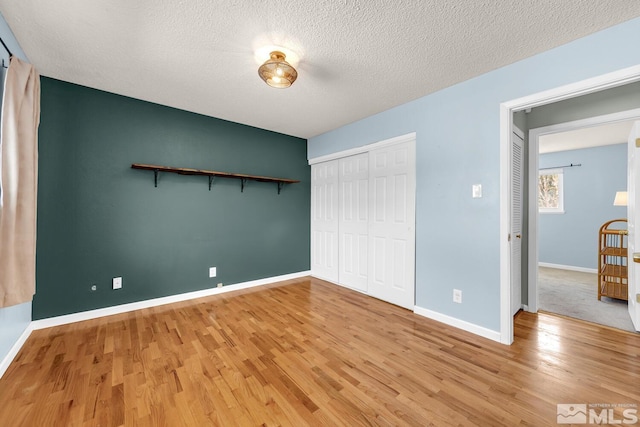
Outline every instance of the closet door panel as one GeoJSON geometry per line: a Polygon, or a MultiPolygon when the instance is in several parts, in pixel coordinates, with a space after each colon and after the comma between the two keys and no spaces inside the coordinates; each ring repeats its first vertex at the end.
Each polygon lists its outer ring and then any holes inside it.
{"type": "Polygon", "coordinates": [[[339,159],[339,185],[340,193],[339,198],[340,202],[339,207],[339,283],[346,286],[365,292],[367,291],[368,277],[368,224],[369,220],[368,205],[368,153],[339,159]]]}
{"type": "Polygon", "coordinates": [[[370,180],[373,184],[371,191],[371,208],[374,213],[369,229],[369,237],[373,240],[371,262],[372,275],[369,282],[368,293],[372,296],[412,310],[415,302],[415,144],[407,142],[370,151],[370,180]]]}
{"type": "Polygon", "coordinates": [[[313,276],[337,283],[339,274],[338,265],[338,207],[339,203],[338,192],[338,160],[312,165],[311,212],[311,272],[313,276]]]}

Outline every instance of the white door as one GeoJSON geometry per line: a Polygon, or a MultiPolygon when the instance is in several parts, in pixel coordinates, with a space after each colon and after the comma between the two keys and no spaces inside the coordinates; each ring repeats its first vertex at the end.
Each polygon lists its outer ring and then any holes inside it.
{"type": "Polygon", "coordinates": [[[368,223],[369,219],[368,212],[369,196],[368,198],[369,160],[368,152],[357,155],[339,159],[339,284],[347,286],[367,293],[368,271],[368,223]]]}
{"type": "Polygon", "coordinates": [[[336,283],[338,282],[338,172],[338,160],[312,165],[311,202],[311,274],[316,277],[336,283]]]}
{"type": "Polygon", "coordinates": [[[370,219],[369,236],[370,240],[369,269],[369,295],[412,310],[415,304],[415,140],[373,150],[369,153],[370,219]]]}
{"type": "Polygon", "coordinates": [[[637,203],[640,203],[640,186],[637,182],[640,165],[640,121],[636,121],[632,129],[628,142],[628,233],[628,265],[628,309],[635,329],[640,332],[640,263],[633,262],[633,254],[640,252],[640,230],[637,229],[640,225],[640,209],[637,209],[637,203]]]}
{"type": "Polygon", "coordinates": [[[522,218],[523,162],[523,139],[518,135],[512,132],[512,173],[511,180],[512,184],[511,195],[512,198],[511,227],[511,308],[512,314],[516,314],[521,307],[522,303],[522,291],[521,293],[522,281],[521,275],[522,267],[522,218]]]}

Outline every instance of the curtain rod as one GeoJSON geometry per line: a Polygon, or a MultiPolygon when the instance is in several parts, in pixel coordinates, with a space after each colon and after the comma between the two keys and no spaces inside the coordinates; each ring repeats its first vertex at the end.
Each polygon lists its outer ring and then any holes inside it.
{"type": "Polygon", "coordinates": [[[574,164],[572,163],[568,165],[550,167],[542,168],[538,169],[540,170],[557,169],[562,168],[579,167],[582,165],[580,164],[574,164]]]}

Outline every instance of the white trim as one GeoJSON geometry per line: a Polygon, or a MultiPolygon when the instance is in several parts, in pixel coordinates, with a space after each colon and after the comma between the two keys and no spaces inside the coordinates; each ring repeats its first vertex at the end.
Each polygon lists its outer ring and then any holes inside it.
{"type": "MultiPolygon", "coordinates": [[[[509,193],[511,182],[509,174],[510,170],[510,142],[513,125],[513,112],[548,104],[567,99],[634,82],[640,80],[640,64],[620,70],[509,101],[500,104],[500,342],[510,345],[513,341],[513,323],[510,302],[511,293],[510,286],[510,245],[508,239],[510,220],[510,197],[509,193]]],[[[530,201],[529,206],[536,206],[534,217],[529,216],[529,252],[528,265],[537,265],[538,258],[537,247],[537,225],[538,217],[536,200],[531,204],[532,191],[529,191],[530,201]],[[531,250],[532,242],[535,250],[531,250]]],[[[530,173],[538,170],[537,144],[533,144],[530,137],[529,143],[530,153],[535,149],[535,155],[530,155],[530,173]]],[[[535,286],[528,286],[529,292],[528,304],[531,311],[537,311],[537,290],[535,286]],[[532,289],[535,298],[531,299],[532,289]]],[[[537,282],[537,269],[529,267],[529,284],[537,282]]]]}
{"type": "Polygon", "coordinates": [[[636,65],[627,68],[569,84],[502,103],[501,105],[513,111],[526,109],[549,104],[564,100],[631,83],[640,80],[640,65],[636,65]]]}
{"type": "Polygon", "coordinates": [[[98,309],[33,321],[30,326],[35,330],[37,330],[107,316],[124,313],[136,310],[153,307],[220,294],[269,284],[309,276],[311,271],[305,271],[294,273],[229,285],[219,288],[214,288],[147,300],[98,309]]]}
{"type": "Polygon", "coordinates": [[[308,159],[308,164],[311,165],[324,162],[368,152],[372,150],[413,140],[416,141],[416,132],[412,132],[407,134],[391,138],[377,142],[333,153],[326,155],[308,159]]]}
{"type": "Polygon", "coordinates": [[[414,309],[414,313],[419,315],[454,327],[497,342],[501,342],[501,336],[500,332],[496,331],[465,321],[446,315],[424,308],[415,305],[414,309]]]}
{"type": "Polygon", "coordinates": [[[29,337],[33,329],[30,323],[25,330],[21,335],[16,342],[11,348],[7,355],[0,362],[0,378],[2,378],[8,368],[26,341],[29,337]]]}
{"type": "Polygon", "coordinates": [[[499,226],[500,244],[500,337],[500,343],[510,345],[513,341],[513,319],[511,311],[511,247],[509,239],[511,224],[511,197],[510,193],[511,187],[511,180],[510,176],[511,170],[511,136],[513,132],[513,127],[512,109],[505,104],[500,104],[500,182],[499,186],[500,202],[499,226]]]}
{"type": "Polygon", "coordinates": [[[566,270],[580,272],[589,273],[593,273],[595,274],[599,271],[595,268],[588,268],[584,267],[574,266],[555,264],[551,263],[539,262],[538,265],[540,267],[544,267],[549,268],[566,270]]]}
{"type": "Polygon", "coordinates": [[[335,285],[338,285],[343,286],[338,283],[338,282],[331,279],[326,278],[312,271],[310,272],[310,276],[317,279],[322,280],[335,285]]]}

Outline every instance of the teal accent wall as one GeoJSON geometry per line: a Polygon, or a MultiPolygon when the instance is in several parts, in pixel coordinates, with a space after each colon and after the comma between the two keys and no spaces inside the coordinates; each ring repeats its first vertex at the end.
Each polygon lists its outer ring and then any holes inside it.
{"type": "Polygon", "coordinates": [[[539,214],[539,262],[594,269],[597,269],[598,261],[597,247],[598,241],[598,230],[603,223],[610,220],[627,217],[627,207],[613,206],[616,191],[627,191],[627,143],[544,154],[539,155],[540,168],[552,167],[571,164],[582,164],[580,167],[565,168],[563,174],[564,196],[564,214],[539,214]]]}
{"type": "Polygon", "coordinates": [[[416,210],[416,306],[495,331],[500,330],[500,103],[640,64],[640,50],[637,45],[640,35],[640,18],[636,18],[453,86],[312,138],[308,142],[309,159],[372,143],[416,131],[416,163],[417,169],[416,210]],[[472,184],[483,184],[483,198],[471,199],[472,184]],[[453,288],[463,290],[463,304],[457,304],[452,301],[453,288]]]}
{"type": "Polygon", "coordinates": [[[37,285],[33,306],[33,318],[38,319],[211,288],[221,281],[225,285],[309,270],[310,248],[310,168],[307,163],[306,140],[183,111],[43,77],[41,122],[39,132],[39,171],[37,285]],[[216,178],[210,192],[207,177],[160,173],[158,187],[154,187],[153,172],[131,169],[132,162],[194,168],[296,179],[302,183],[286,185],[279,196],[276,184],[249,181],[241,193],[239,180],[216,178]],[[111,279],[123,276],[123,289],[111,290],[111,279]],[[207,272],[211,266],[217,267],[218,277],[209,279],[207,272]],[[98,291],[89,290],[94,283],[98,291]]]}
{"type": "MultiPolygon", "coordinates": [[[[2,308],[0,308],[0,363],[7,356],[9,352],[27,328],[31,320],[32,302],[27,302],[19,305],[2,308]]],[[[3,17],[0,14],[0,36],[11,50],[13,54],[23,60],[28,61],[28,59],[20,47],[3,17]]],[[[7,52],[0,45],[0,60],[4,59],[6,65],[8,64],[9,56],[7,52]]],[[[6,70],[0,67],[1,80],[0,89],[0,96],[4,86],[3,84],[6,70]]]]}

